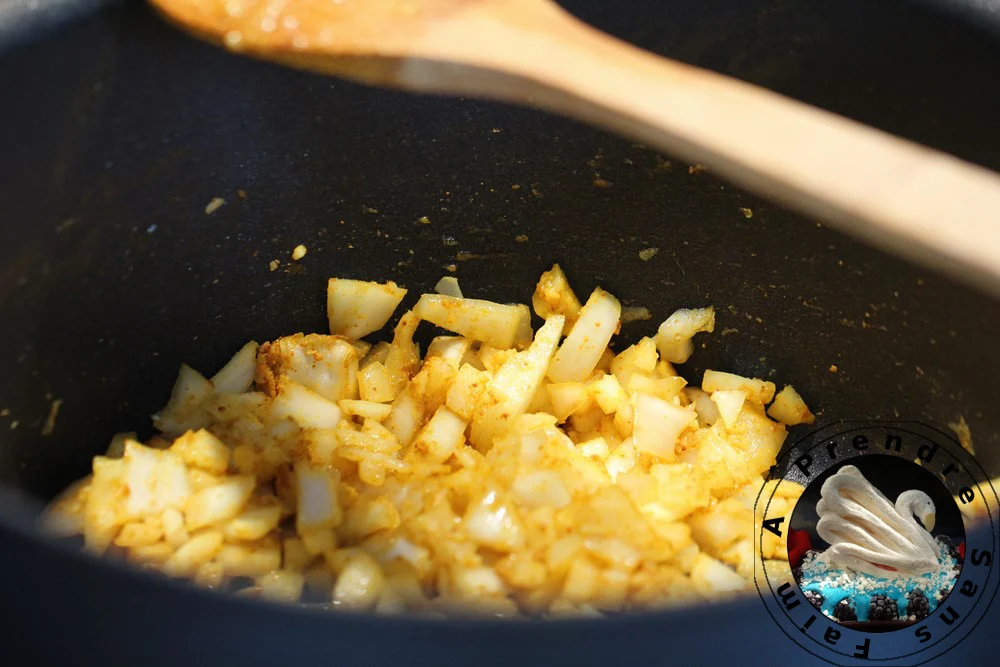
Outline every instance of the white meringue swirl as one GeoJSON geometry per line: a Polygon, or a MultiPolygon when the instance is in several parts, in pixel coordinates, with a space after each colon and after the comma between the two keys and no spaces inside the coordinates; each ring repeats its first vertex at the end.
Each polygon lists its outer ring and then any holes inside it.
{"type": "Polygon", "coordinates": [[[937,543],[929,531],[933,529],[935,506],[928,494],[918,490],[910,490],[900,493],[894,505],[852,465],[846,465],[825,481],[821,489],[821,498],[816,507],[819,518],[816,529],[820,537],[832,545],[818,556],[818,560],[834,567],[853,570],[880,577],[895,576],[910,576],[933,571],[939,568],[937,543]],[[917,523],[916,515],[924,525],[917,523]]]}

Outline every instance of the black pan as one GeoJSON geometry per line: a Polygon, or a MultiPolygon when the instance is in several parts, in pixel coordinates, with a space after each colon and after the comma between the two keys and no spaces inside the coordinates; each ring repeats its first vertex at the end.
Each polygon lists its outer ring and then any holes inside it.
{"type": "MultiPolygon", "coordinates": [[[[330,276],[399,280],[417,293],[430,288],[452,263],[468,295],[509,300],[527,298],[539,273],[557,260],[584,294],[596,284],[659,315],[681,306],[715,305],[726,336],[713,336],[682,371],[694,378],[708,366],[795,382],[822,420],[899,418],[943,427],[965,416],[985,468],[1000,474],[998,384],[1000,307],[995,300],[871,248],[624,140],[557,118],[499,105],[375,90],[228,56],[172,31],[140,4],[125,2],[5,52],[0,63],[0,336],[0,409],[0,545],[0,595],[14,618],[4,623],[4,652],[19,664],[65,662],[103,664],[452,664],[603,663],[622,658],[654,664],[777,664],[799,654],[761,611],[757,600],[637,617],[545,624],[441,623],[332,616],[214,595],[93,560],[46,541],[31,526],[36,505],[82,474],[113,432],[148,428],[148,415],[164,403],[181,360],[210,373],[247,340],[324,329],[324,284],[330,276]],[[51,436],[39,435],[53,400],[63,401],[51,436]],[[285,268],[291,248],[302,242],[310,252],[294,271],[285,268]],[[211,216],[203,208],[214,196],[228,202],[211,216]],[[659,248],[647,262],[638,251],[659,248]]],[[[1000,170],[1000,43],[990,31],[921,5],[885,0],[727,2],[723,0],[576,0],[566,5],[588,21],[644,47],[751,81],[1000,170]]],[[[993,654],[991,633],[979,630],[947,656],[983,664],[993,654]]],[[[650,334],[655,321],[627,326],[626,337],[650,334]]],[[[995,609],[981,627],[1000,622],[995,609]]]]}

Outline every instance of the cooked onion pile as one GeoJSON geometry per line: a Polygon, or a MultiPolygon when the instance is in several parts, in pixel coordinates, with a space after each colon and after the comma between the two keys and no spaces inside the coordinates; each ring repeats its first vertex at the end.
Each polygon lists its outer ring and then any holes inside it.
{"type": "MultiPolygon", "coordinates": [[[[616,353],[609,346],[620,325],[621,305],[599,287],[582,306],[557,265],[539,281],[532,304],[545,325],[532,332],[530,308],[463,298],[455,280],[439,282],[440,294],[425,294],[397,323],[391,343],[362,340],[385,325],[407,292],[395,285],[331,279],[327,295],[331,335],[297,334],[260,345],[248,343],[211,380],[183,365],[168,404],[153,419],[161,434],[143,445],[127,435],[116,436],[105,456],[94,457],[92,474],[67,490],[46,512],[46,526],[61,535],[82,535],[86,547],[204,585],[289,602],[315,602],[381,613],[416,612],[538,616],[643,609],[734,594],[751,588],[754,577],[754,501],[786,435],[785,424],[809,422],[813,416],[791,386],[776,395],[773,383],[709,370],[698,388],[688,386],[671,365],[689,359],[694,334],[715,328],[712,308],[676,311],[656,334],[616,353]],[[412,336],[423,320],[456,334],[434,338],[423,357],[412,336]]],[[[765,557],[785,560],[783,544],[765,533],[765,557]]],[[[798,492],[771,501],[793,504],[798,492]]]]}

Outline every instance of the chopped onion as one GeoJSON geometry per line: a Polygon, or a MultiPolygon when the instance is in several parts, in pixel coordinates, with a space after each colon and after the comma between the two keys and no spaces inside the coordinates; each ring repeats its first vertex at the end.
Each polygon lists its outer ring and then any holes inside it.
{"type": "Polygon", "coordinates": [[[600,288],[596,288],[587,303],[580,312],[577,322],[555,355],[548,369],[548,377],[554,382],[584,381],[592,373],[611,338],[618,329],[621,310],[621,305],[617,299],[600,288]]]}
{"type": "Polygon", "coordinates": [[[242,347],[219,372],[210,379],[216,393],[235,394],[247,391],[253,382],[256,368],[256,357],[258,346],[257,342],[251,341],[242,347]]]}
{"type": "Polygon", "coordinates": [[[524,311],[521,306],[499,304],[495,302],[424,293],[412,311],[421,319],[474,340],[478,340],[498,349],[508,349],[514,347],[519,338],[519,334],[523,335],[523,325],[524,311]]]}
{"type": "Polygon", "coordinates": [[[633,433],[636,448],[659,457],[667,461],[675,460],[675,448],[677,440],[681,433],[695,422],[695,414],[692,410],[679,407],[671,403],[649,395],[640,394],[635,397],[635,409],[633,433]]]}
{"type": "Polygon", "coordinates": [[[299,384],[289,380],[283,380],[278,394],[274,400],[272,410],[273,416],[279,419],[290,418],[301,428],[309,428],[320,429],[336,427],[341,418],[341,411],[338,405],[315,392],[299,384]]]}
{"type": "Polygon", "coordinates": [[[711,394],[717,391],[740,390],[745,392],[747,400],[762,404],[770,402],[774,398],[775,387],[773,383],[758,379],[752,379],[729,373],[711,370],[706,370],[703,376],[702,389],[711,394]]]}
{"type": "Polygon", "coordinates": [[[791,385],[787,385],[778,394],[767,411],[768,416],[785,425],[812,424],[816,419],[802,398],[791,385]]]}
{"type": "Polygon", "coordinates": [[[715,315],[713,307],[699,309],[679,309],[672,314],[660,325],[656,338],[657,346],[662,358],[672,363],[684,363],[689,359],[694,350],[692,339],[695,334],[701,332],[713,332],[715,323],[715,315]]]}
{"type": "Polygon", "coordinates": [[[741,390],[724,390],[714,392],[711,396],[712,400],[716,405],[724,424],[727,428],[732,428],[735,423],[744,404],[746,399],[746,393],[741,390]]]}
{"type": "Polygon", "coordinates": [[[549,318],[539,330],[530,348],[517,354],[502,365],[479,397],[472,422],[471,436],[472,444],[481,450],[489,449],[495,436],[500,434],[524,412],[544,378],[546,370],[558,344],[565,320],[560,314],[549,318]]]}
{"type": "Polygon", "coordinates": [[[380,329],[386,324],[408,291],[391,281],[384,284],[354,280],[332,278],[328,281],[327,300],[327,310],[331,334],[357,339],[380,329]]]}
{"type": "Polygon", "coordinates": [[[460,288],[457,278],[450,276],[446,276],[441,278],[435,286],[435,291],[439,294],[459,298],[463,298],[463,294],[460,288]]]}

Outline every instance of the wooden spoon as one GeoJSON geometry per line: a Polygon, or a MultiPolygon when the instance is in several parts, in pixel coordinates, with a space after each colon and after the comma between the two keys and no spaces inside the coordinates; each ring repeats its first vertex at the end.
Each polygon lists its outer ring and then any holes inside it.
{"type": "Polygon", "coordinates": [[[579,22],[549,0],[152,0],[167,17],[197,35],[234,51],[300,68],[408,90],[477,96],[539,107],[616,131],[686,160],[702,164],[739,185],[834,224],[883,247],[944,270],[1000,294],[1000,175],[743,82],[647,53],[579,22]]]}

